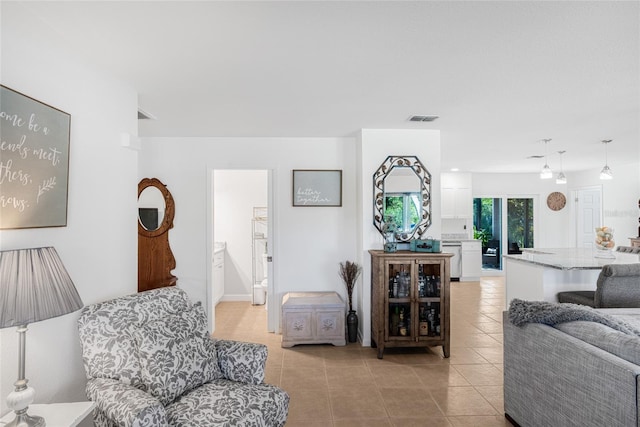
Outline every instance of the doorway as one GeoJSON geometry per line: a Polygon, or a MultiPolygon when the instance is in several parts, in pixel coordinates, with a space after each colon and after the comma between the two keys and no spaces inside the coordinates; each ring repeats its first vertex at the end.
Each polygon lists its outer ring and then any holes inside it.
{"type": "MultiPolygon", "coordinates": [[[[208,268],[208,293],[211,306],[212,320],[212,333],[215,329],[215,305],[221,301],[245,301],[249,304],[258,304],[267,310],[272,300],[267,296],[274,294],[273,266],[271,255],[273,251],[273,219],[271,198],[272,194],[272,171],[266,170],[213,169],[210,174],[211,230],[208,245],[213,253],[211,264],[208,268]],[[221,252],[223,252],[223,274],[220,273],[221,252]],[[256,212],[260,215],[259,227],[257,227],[256,212]],[[260,280],[256,283],[259,274],[260,280]]],[[[272,325],[273,321],[268,321],[268,329],[264,332],[276,330],[272,325]]]]}
{"type": "Polygon", "coordinates": [[[593,248],[594,244],[595,228],[601,226],[602,206],[602,187],[588,187],[580,189],[574,191],[573,197],[575,205],[576,221],[576,247],[583,248],[593,248]]]}

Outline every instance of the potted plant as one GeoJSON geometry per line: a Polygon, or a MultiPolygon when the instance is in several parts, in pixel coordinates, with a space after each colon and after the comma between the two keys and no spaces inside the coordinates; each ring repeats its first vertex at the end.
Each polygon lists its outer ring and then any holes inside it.
{"type": "Polygon", "coordinates": [[[348,342],[356,342],[357,338],[358,320],[356,312],[352,309],[352,296],[354,287],[362,269],[357,263],[348,260],[343,263],[340,263],[340,267],[339,274],[346,286],[348,295],[348,301],[349,309],[347,317],[348,342]]]}

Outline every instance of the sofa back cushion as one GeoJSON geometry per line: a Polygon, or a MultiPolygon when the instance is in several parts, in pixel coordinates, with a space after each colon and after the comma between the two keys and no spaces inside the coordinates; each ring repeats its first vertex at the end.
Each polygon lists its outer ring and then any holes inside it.
{"type": "Polygon", "coordinates": [[[206,326],[206,315],[199,301],[191,309],[178,314],[151,321],[133,333],[141,368],[142,380],[147,391],[159,400],[165,406],[184,393],[222,376],[217,360],[214,342],[208,334],[206,326]]]}
{"type": "Polygon", "coordinates": [[[176,287],[167,287],[130,295],[84,307],[81,312],[78,325],[83,360],[87,378],[112,378],[145,390],[145,386],[142,381],[141,369],[136,352],[136,348],[133,336],[135,331],[151,321],[174,315],[189,309],[192,305],[184,291],[176,287]]]}
{"type": "MultiPolygon", "coordinates": [[[[640,336],[625,333],[611,328],[600,323],[584,321],[572,321],[574,322],[560,323],[554,326],[565,333],[606,351],[616,356],[635,364],[640,365],[640,336]]],[[[630,314],[620,310],[620,314],[616,314],[616,310],[598,310],[615,316],[636,327],[640,328],[640,313],[630,314]]]]}

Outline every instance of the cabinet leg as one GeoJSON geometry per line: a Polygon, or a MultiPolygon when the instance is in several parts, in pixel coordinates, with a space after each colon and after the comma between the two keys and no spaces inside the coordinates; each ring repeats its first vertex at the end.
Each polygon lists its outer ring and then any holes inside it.
{"type": "Polygon", "coordinates": [[[377,358],[379,359],[383,359],[383,351],[384,351],[382,347],[379,347],[377,353],[377,358]]]}
{"type": "Polygon", "coordinates": [[[443,352],[444,358],[449,358],[450,354],[450,345],[451,344],[448,343],[444,344],[442,348],[443,348],[443,352]]]}

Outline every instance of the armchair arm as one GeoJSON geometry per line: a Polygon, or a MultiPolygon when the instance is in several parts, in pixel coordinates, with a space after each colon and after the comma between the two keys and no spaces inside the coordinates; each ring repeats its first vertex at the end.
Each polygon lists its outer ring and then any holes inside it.
{"type": "Polygon", "coordinates": [[[89,399],[96,402],[96,409],[100,414],[102,419],[107,418],[109,426],[114,425],[128,427],[159,427],[168,425],[165,410],[161,403],[151,395],[132,386],[113,379],[101,378],[94,378],[87,381],[86,392],[89,399]]]}
{"type": "Polygon", "coordinates": [[[265,374],[265,367],[267,356],[267,347],[262,344],[225,340],[216,340],[215,345],[218,359],[218,363],[225,378],[234,381],[255,385],[263,383],[265,374]]]}

